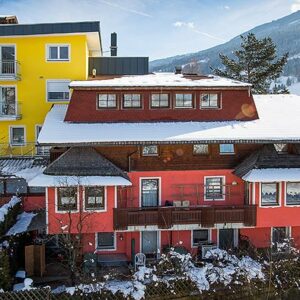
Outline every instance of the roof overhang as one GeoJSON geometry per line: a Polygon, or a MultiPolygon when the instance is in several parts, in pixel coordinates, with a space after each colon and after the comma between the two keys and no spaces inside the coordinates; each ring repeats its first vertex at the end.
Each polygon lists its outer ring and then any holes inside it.
{"type": "Polygon", "coordinates": [[[300,168],[270,168],[268,169],[254,169],[250,171],[245,175],[241,178],[244,180],[248,182],[271,182],[292,181],[300,181],[300,168]]]}

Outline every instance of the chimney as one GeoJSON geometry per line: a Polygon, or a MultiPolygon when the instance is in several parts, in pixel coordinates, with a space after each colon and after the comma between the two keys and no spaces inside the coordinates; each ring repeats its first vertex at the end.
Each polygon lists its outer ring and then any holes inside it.
{"type": "Polygon", "coordinates": [[[117,56],[117,33],[113,32],[112,34],[111,32],[111,44],[110,48],[111,52],[111,56],[117,56]]]}
{"type": "Polygon", "coordinates": [[[182,67],[180,66],[175,66],[175,74],[181,74],[182,72],[182,67]]]}

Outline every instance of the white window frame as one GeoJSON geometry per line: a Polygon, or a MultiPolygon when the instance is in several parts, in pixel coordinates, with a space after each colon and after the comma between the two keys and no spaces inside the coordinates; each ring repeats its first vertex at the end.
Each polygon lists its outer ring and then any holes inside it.
{"type": "Polygon", "coordinates": [[[259,185],[259,207],[262,208],[276,208],[281,207],[281,203],[282,201],[281,197],[282,189],[281,182],[260,182],[259,185]],[[270,184],[276,184],[278,189],[277,193],[278,195],[278,205],[262,205],[262,199],[261,195],[262,189],[262,184],[265,184],[263,183],[270,184]]]}
{"type": "Polygon", "coordinates": [[[300,181],[287,181],[289,182],[284,182],[284,206],[287,207],[300,207],[300,204],[296,205],[298,204],[293,204],[291,205],[287,204],[287,184],[290,183],[295,183],[300,181]]]}
{"type": "Polygon", "coordinates": [[[53,100],[49,100],[48,97],[48,84],[52,82],[52,83],[57,82],[68,82],[68,86],[71,81],[70,79],[47,79],[46,82],[46,101],[49,103],[62,103],[69,102],[71,97],[71,92],[69,87],[69,96],[68,100],[58,100],[60,99],[53,100]]]}
{"type": "Polygon", "coordinates": [[[226,192],[225,185],[225,181],[226,177],[222,175],[221,176],[217,176],[218,175],[214,176],[204,176],[204,201],[211,201],[209,202],[218,201],[224,201],[226,200],[225,193],[226,192]],[[223,185],[222,188],[222,198],[216,199],[214,199],[206,198],[206,179],[208,179],[209,178],[222,178],[223,185]]]}
{"type": "Polygon", "coordinates": [[[107,212],[107,186],[84,186],[82,195],[83,207],[83,211],[85,212],[92,213],[96,212],[98,213],[107,212]],[[87,209],[85,208],[86,204],[85,199],[86,188],[89,187],[103,187],[104,189],[104,209],[96,208],[98,209],[87,209]]]}
{"type": "Polygon", "coordinates": [[[217,229],[217,245],[219,248],[219,235],[220,229],[233,229],[233,241],[234,247],[238,247],[239,241],[239,228],[221,228],[217,229]]]}
{"type": "Polygon", "coordinates": [[[117,250],[117,232],[113,231],[114,237],[114,248],[105,249],[103,248],[98,248],[98,233],[110,233],[112,232],[96,232],[95,235],[95,250],[98,252],[115,251],[117,250]]]}
{"type": "Polygon", "coordinates": [[[158,145],[154,145],[155,144],[151,145],[146,145],[142,146],[141,153],[143,157],[154,156],[159,156],[159,149],[158,145]],[[157,153],[151,154],[152,153],[148,154],[144,154],[143,149],[144,151],[144,147],[148,147],[149,146],[156,146],[157,148],[157,153]]]}
{"type": "Polygon", "coordinates": [[[195,229],[191,230],[191,248],[198,248],[199,246],[199,244],[194,244],[194,231],[199,230],[207,230],[208,232],[208,241],[209,243],[212,239],[212,230],[210,229],[202,228],[198,228],[200,229],[195,229]]]}
{"type": "Polygon", "coordinates": [[[18,146],[21,147],[26,145],[26,126],[24,125],[13,125],[9,126],[9,143],[11,146],[18,147],[18,146]],[[13,128],[23,128],[24,130],[24,142],[21,144],[14,144],[12,141],[13,133],[12,135],[13,128]]]}
{"type": "Polygon", "coordinates": [[[270,229],[270,247],[273,247],[273,228],[281,227],[285,227],[287,235],[287,239],[291,239],[292,237],[292,227],[290,226],[272,226],[270,229]]]}
{"type": "Polygon", "coordinates": [[[222,155],[234,155],[236,153],[235,144],[231,143],[223,143],[219,144],[219,154],[222,155]],[[233,145],[233,152],[221,152],[221,145],[233,145]]]}
{"type": "Polygon", "coordinates": [[[139,180],[139,207],[142,208],[141,204],[142,202],[142,180],[147,179],[158,179],[158,186],[159,190],[158,197],[159,197],[158,202],[158,206],[161,206],[161,177],[140,177],[139,180]]]}
{"type": "Polygon", "coordinates": [[[71,60],[71,45],[69,44],[65,44],[61,43],[63,44],[46,44],[46,61],[49,62],[70,62],[71,60]],[[60,54],[60,47],[68,47],[68,59],[61,59],[59,58],[60,54]],[[50,47],[57,47],[58,49],[58,58],[56,59],[51,59],[50,56],[50,47]]]}
{"type": "Polygon", "coordinates": [[[55,213],[61,214],[72,213],[78,213],[80,208],[79,209],[80,200],[79,202],[80,196],[80,190],[78,186],[75,188],[77,188],[77,201],[76,205],[77,209],[75,210],[59,210],[58,207],[58,189],[61,188],[75,187],[76,186],[66,186],[68,187],[62,186],[58,186],[60,187],[55,187],[55,213]]]}
{"type": "Polygon", "coordinates": [[[161,231],[159,230],[155,230],[151,229],[153,230],[141,230],[139,235],[140,236],[139,240],[140,244],[140,251],[141,253],[143,249],[142,240],[142,233],[145,231],[149,231],[153,232],[156,231],[157,233],[157,259],[161,258],[160,257],[161,249],[161,231]]]}

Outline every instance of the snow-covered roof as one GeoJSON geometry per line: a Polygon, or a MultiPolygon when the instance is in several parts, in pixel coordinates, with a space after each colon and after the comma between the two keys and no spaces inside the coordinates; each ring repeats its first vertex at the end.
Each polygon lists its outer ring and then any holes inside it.
{"type": "Polygon", "coordinates": [[[169,73],[152,73],[154,74],[140,75],[129,75],[116,77],[111,79],[101,78],[101,80],[92,80],[76,81],[72,81],[69,86],[72,88],[79,87],[83,88],[86,87],[91,87],[95,88],[99,87],[103,88],[104,87],[160,87],[249,87],[252,85],[250,84],[231,79],[211,75],[206,77],[204,76],[190,76],[181,74],[169,73]]]}
{"type": "Polygon", "coordinates": [[[33,219],[37,214],[35,213],[29,212],[23,212],[17,216],[17,222],[10,228],[6,234],[8,236],[20,234],[26,232],[33,219]]]}
{"type": "Polygon", "coordinates": [[[130,181],[120,176],[63,176],[55,176],[42,174],[38,176],[29,181],[28,186],[37,187],[48,187],[71,186],[78,186],[76,185],[85,186],[91,186],[95,185],[104,186],[131,186],[132,184],[130,181]]]}
{"type": "Polygon", "coordinates": [[[270,168],[266,169],[254,169],[250,171],[245,175],[241,178],[246,181],[251,182],[271,182],[292,181],[300,181],[300,169],[298,168],[270,168]]]}
{"type": "Polygon", "coordinates": [[[67,110],[67,105],[55,105],[47,115],[38,140],[40,144],[60,145],[67,144],[72,145],[106,143],[148,143],[157,142],[161,143],[200,142],[241,142],[245,141],[270,142],[277,141],[296,142],[300,142],[300,96],[292,95],[255,95],[254,100],[258,111],[259,119],[250,121],[195,122],[171,122],[125,123],[76,123],[64,122],[64,118],[67,110]]]}

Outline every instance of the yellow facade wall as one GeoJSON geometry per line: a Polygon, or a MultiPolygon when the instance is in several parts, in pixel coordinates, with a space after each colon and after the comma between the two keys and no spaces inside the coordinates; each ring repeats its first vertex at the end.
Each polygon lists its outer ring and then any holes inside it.
{"type": "MultiPolygon", "coordinates": [[[[86,35],[82,34],[73,34],[71,35],[54,35],[28,36],[4,38],[0,38],[0,45],[15,45],[16,59],[20,64],[20,80],[0,81],[0,86],[16,86],[16,96],[17,100],[21,105],[21,112],[22,116],[20,120],[13,120],[5,121],[0,119],[0,155],[7,155],[11,149],[6,149],[9,145],[9,126],[25,126],[25,143],[34,143],[36,139],[36,125],[42,125],[45,117],[54,102],[47,102],[46,93],[46,80],[53,79],[86,80],[88,72],[88,52],[86,35]],[[47,44],[66,44],[70,45],[70,61],[47,61],[47,44]]],[[[20,154],[18,150],[15,154],[20,154]]]]}

